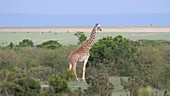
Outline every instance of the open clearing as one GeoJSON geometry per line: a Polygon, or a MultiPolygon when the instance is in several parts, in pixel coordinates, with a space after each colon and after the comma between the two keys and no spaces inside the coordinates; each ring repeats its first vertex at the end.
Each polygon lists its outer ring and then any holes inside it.
{"type": "MultiPolygon", "coordinates": [[[[93,26],[88,26],[90,27],[0,27],[0,46],[5,46],[10,44],[10,42],[14,42],[12,43],[17,44],[24,39],[28,39],[32,40],[35,44],[36,45],[41,43],[45,41],[52,40],[57,40],[61,43],[65,45],[72,44],[76,44],[78,40],[77,41],[77,37],[74,34],[77,32],[85,32],[86,36],[89,36],[93,26]]],[[[162,27],[158,26],[159,27],[151,26],[145,26],[147,27],[139,26],[137,27],[133,26],[135,27],[102,27],[103,31],[98,33],[96,37],[96,41],[99,39],[104,38],[102,37],[110,36],[114,37],[118,35],[121,35],[129,39],[134,40],[144,39],[155,40],[166,40],[170,41],[170,26],[166,26],[162,27]]]]}

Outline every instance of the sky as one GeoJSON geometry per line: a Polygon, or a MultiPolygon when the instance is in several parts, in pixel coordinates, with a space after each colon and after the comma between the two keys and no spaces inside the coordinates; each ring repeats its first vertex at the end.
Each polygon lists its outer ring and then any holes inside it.
{"type": "Polygon", "coordinates": [[[133,25],[143,25],[142,21],[145,20],[149,20],[152,24],[152,22],[156,22],[155,20],[159,20],[155,24],[160,25],[170,25],[170,23],[168,23],[170,19],[169,14],[170,16],[170,0],[1,0],[0,3],[0,26],[60,26],[69,25],[67,26],[77,25],[75,26],[81,25],[85,25],[96,22],[104,20],[106,26],[119,25],[126,25],[124,26],[133,25]],[[119,19],[121,23],[122,24],[112,23],[108,22],[115,19],[119,19]],[[133,24],[131,23],[129,19],[136,23],[133,24]],[[121,21],[122,20],[129,21],[129,24],[126,22],[121,21]],[[51,19],[55,19],[59,22],[55,22],[51,19]],[[135,17],[137,17],[135,20],[131,20],[135,17]],[[49,19],[49,21],[47,20],[43,20],[45,19],[49,19]],[[155,15],[154,19],[152,17],[155,15]],[[34,21],[37,19],[37,22],[34,21]],[[110,20],[107,19],[110,18],[110,20]]]}

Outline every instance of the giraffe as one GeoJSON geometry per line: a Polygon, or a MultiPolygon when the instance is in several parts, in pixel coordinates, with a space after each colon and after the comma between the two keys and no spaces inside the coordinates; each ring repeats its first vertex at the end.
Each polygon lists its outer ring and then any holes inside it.
{"type": "Polygon", "coordinates": [[[102,31],[102,29],[101,29],[99,24],[96,24],[92,30],[89,38],[87,41],[88,42],[86,42],[80,46],[77,50],[73,51],[70,53],[68,58],[70,63],[69,70],[71,70],[74,74],[76,78],[77,81],[79,81],[78,76],[77,78],[76,67],[78,61],[84,61],[83,67],[83,71],[82,80],[85,81],[86,65],[88,61],[90,54],[89,52],[92,47],[94,43],[95,36],[97,31],[102,31]]]}

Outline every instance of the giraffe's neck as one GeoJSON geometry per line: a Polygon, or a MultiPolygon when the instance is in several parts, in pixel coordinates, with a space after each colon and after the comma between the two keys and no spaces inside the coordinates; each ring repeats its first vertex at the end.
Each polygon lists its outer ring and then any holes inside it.
{"type": "Polygon", "coordinates": [[[88,43],[86,43],[89,48],[91,48],[93,46],[94,42],[97,29],[98,28],[94,27],[87,42],[88,43]]]}

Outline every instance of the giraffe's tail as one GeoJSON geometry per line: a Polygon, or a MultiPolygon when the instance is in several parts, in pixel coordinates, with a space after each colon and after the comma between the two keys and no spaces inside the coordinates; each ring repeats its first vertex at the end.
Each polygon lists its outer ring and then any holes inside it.
{"type": "Polygon", "coordinates": [[[69,68],[71,71],[72,68],[72,64],[70,63],[69,68]]]}
{"type": "Polygon", "coordinates": [[[68,68],[67,66],[67,71],[70,72],[72,71],[72,65],[71,62],[68,68]]]}

